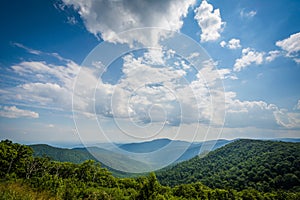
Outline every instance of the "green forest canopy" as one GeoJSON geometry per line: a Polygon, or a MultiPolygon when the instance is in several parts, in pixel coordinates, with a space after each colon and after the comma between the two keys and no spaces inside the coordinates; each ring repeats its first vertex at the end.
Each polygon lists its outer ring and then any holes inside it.
{"type": "Polygon", "coordinates": [[[251,188],[264,192],[275,191],[279,189],[294,191],[300,191],[300,143],[293,143],[272,141],[268,141],[241,139],[227,145],[209,153],[204,158],[196,157],[190,160],[162,170],[157,173],[158,178],[163,185],[173,186],[185,183],[193,183],[199,181],[208,186],[214,188],[232,189],[241,190],[251,188]]]}
{"type": "MultiPolygon", "coordinates": [[[[33,150],[29,147],[6,140],[0,142],[0,176],[1,180],[0,191],[0,199],[33,199],[38,196],[39,199],[47,199],[51,198],[56,199],[295,199],[299,199],[300,193],[295,191],[289,191],[282,188],[281,190],[269,192],[260,192],[252,188],[245,189],[238,191],[235,189],[222,189],[216,188],[212,189],[204,185],[200,182],[174,185],[173,187],[161,185],[153,172],[146,176],[142,176],[135,178],[115,178],[108,170],[101,167],[99,163],[89,160],[79,164],[53,161],[47,158],[32,156],[33,150]]],[[[204,159],[212,155],[212,152],[208,156],[203,158],[204,159]]],[[[196,158],[190,161],[195,162],[196,158]]]]}

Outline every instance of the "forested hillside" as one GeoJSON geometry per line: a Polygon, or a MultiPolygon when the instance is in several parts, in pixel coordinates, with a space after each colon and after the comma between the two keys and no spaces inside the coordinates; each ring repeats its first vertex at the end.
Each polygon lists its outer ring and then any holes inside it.
{"type": "Polygon", "coordinates": [[[212,188],[220,188],[241,190],[251,188],[265,192],[280,190],[300,191],[300,143],[293,143],[273,141],[266,141],[241,139],[227,145],[211,152],[206,157],[196,157],[188,161],[183,162],[175,166],[159,171],[157,176],[161,184],[166,185],[173,186],[181,184],[193,183],[199,181],[212,188]]]}
{"type": "Polygon", "coordinates": [[[293,192],[284,190],[284,189],[271,192],[262,192],[252,189],[246,189],[239,191],[232,189],[212,189],[199,182],[188,184],[180,184],[173,187],[163,186],[158,182],[156,176],[153,172],[146,176],[142,176],[135,178],[115,178],[107,169],[101,168],[100,164],[90,160],[79,164],[67,162],[62,162],[52,161],[47,158],[35,157],[32,156],[32,150],[29,146],[22,145],[6,140],[0,142],[0,199],[96,199],[134,199],[138,200],[155,199],[211,199],[215,200],[220,199],[237,199],[272,199],[276,200],[287,199],[296,200],[300,199],[300,192],[293,192]]]}
{"type": "MultiPolygon", "coordinates": [[[[53,147],[48,145],[42,144],[30,145],[33,150],[33,157],[41,157],[45,156],[50,158],[51,160],[56,161],[65,162],[69,162],[77,164],[81,163],[87,160],[93,160],[97,162],[99,161],[91,154],[87,148],[80,148],[70,149],[53,147]]],[[[120,168],[124,168],[125,172],[129,167],[135,167],[146,168],[145,164],[122,156],[110,151],[104,149],[91,147],[93,150],[94,155],[98,155],[102,160],[106,160],[108,162],[112,162],[120,168]]],[[[109,169],[114,176],[122,177],[126,176],[134,176],[134,174],[127,173],[122,171],[115,170],[101,163],[102,167],[109,169]]]]}
{"type": "Polygon", "coordinates": [[[64,162],[80,163],[86,160],[91,159],[96,161],[100,160],[104,166],[108,165],[112,167],[107,167],[114,175],[119,176],[133,175],[138,172],[145,171],[149,171],[158,167],[165,166],[165,164],[169,164],[166,159],[170,157],[170,154],[179,156],[174,158],[173,164],[191,159],[203,151],[213,150],[232,142],[227,140],[221,140],[201,142],[192,143],[184,141],[164,139],[155,140],[137,143],[116,144],[116,149],[113,148],[102,148],[102,145],[105,147],[106,144],[99,145],[92,147],[67,149],[65,148],[58,148],[43,144],[29,145],[34,151],[34,156],[47,156],[54,160],[64,162]],[[136,158],[132,157],[132,153],[147,153],[156,151],[162,148],[166,148],[164,150],[154,156],[136,158]],[[133,173],[123,173],[120,171],[131,172],[133,173]],[[121,152],[120,149],[126,150],[121,152]]]}
{"type": "Polygon", "coordinates": [[[90,159],[96,159],[87,151],[80,151],[76,149],[59,148],[50,146],[45,144],[36,144],[34,145],[30,145],[30,146],[33,150],[33,156],[40,157],[46,156],[53,160],[64,162],[70,162],[78,164],[90,159]]]}

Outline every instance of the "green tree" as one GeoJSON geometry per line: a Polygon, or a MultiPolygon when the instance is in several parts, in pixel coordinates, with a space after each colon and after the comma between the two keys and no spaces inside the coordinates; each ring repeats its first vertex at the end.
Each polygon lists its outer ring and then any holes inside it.
{"type": "Polygon", "coordinates": [[[11,143],[13,142],[8,140],[4,140],[0,142],[0,177],[3,178],[13,174],[19,177],[25,177],[26,175],[26,169],[28,162],[31,158],[33,152],[31,148],[27,146],[15,143],[11,143]]]}
{"type": "Polygon", "coordinates": [[[141,188],[139,194],[137,198],[140,199],[155,199],[158,194],[159,194],[160,186],[159,182],[158,181],[154,172],[151,172],[147,178],[142,179],[138,180],[141,181],[141,188]]]}

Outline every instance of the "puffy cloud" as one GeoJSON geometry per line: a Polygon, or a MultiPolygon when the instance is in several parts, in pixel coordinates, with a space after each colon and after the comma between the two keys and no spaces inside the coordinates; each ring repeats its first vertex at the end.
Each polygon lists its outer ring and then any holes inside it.
{"type": "Polygon", "coordinates": [[[12,118],[19,118],[23,117],[30,118],[39,118],[39,114],[35,112],[27,110],[20,109],[15,106],[4,106],[0,111],[0,115],[1,117],[12,118]]]}
{"type": "Polygon", "coordinates": [[[12,71],[23,81],[18,81],[16,85],[12,87],[6,89],[0,92],[1,98],[7,102],[13,102],[17,103],[26,104],[33,107],[42,107],[50,109],[66,110],[70,111],[72,103],[73,84],[80,67],[72,61],[67,61],[67,63],[62,65],[55,65],[51,64],[41,61],[24,61],[11,67],[12,71]]]}
{"type": "MultiPolygon", "coordinates": [[[[300,49],[300,33],[296,33],[285,39],[281,41],[277,41],[276,44],[277,46],[283,48],[281,49],[285,51],[274,50],[267,52],[259,52],[254,49],[250,48],[245,48],[242,50],[242,54],[241,58],[236,59],[235,62],[233,70],[236,71],[240,71],[248,66],[252,64],[254,64],[258,65],[263,63],[264,62],[271,62],[277,58],[278,57],[283,55],[284,51],[286,52],[286,56],[289,57],[293,58],[293,59],[296,63],[300,63],[300,58],[298,58],[300,49]]],[[[227,47],[231,49],[240,48],[240,41],[236,39],[231,39],[227,44],[224,40],[219,44],[223,47],[227,47]]]]}
{"type": "Polygon", "coordinates": [[[14,72],[21,76],[25,76],[31,80],[32,81],[46,83],[48,82],[57,83],[69,89],[72,89],[73,85],[73,80],[76,76],[80,69],[81,68],[77,64],[72,61],[68,61],[66,65],[59,65],[47,64],[46,62],[40,61],[25,61],[11,67],[12,68],[14,72]]]}
{"type": "Polygon", "coordinates": [[[288,112],[288,110],[284,109],[280,109],[274,112],[274,113],[276,120],[276,122],[280,125],[285,128],[291,129],[300,128],[300,113],[292,112],[288,112]]]}
{"type": "MultiPolygon", "coordinates": [[[[240,71],[250,65],[254,64],[258,65],[264,63],[272,62],[274,60],[278,57],[282,55],[282,51],[274,50],[267,52],[269,53],[263,52],[259,52],[254,49],[250,48],[244,48],[242,51],[242,57],[235,60],[234,69],[232,70],[236,71],[240,71]]],[[[297,62],[296,58],[294,58],[295,62],[297,62]]]]}
{"type": "Polygon", "coordinates": [[[219,8],[214,10],[212,5],[210,4],[205,0],[203,0],[199,7],[194,10],[195,14],[195,19],[197,20],[198,24],[201,29],[202,33],[201,34],[201,40],[202,42],[213,41],[217,40],[220,36],[220,34],[223,30],[224,25],[225,27],[225,22],[222,22],[222,21],[219,8]]]}
{"type": "Polygon", "coordinates": [[[236,92],[225,92],[226,100],[226,120],[225,127],[237,128],[250,127],[267,128],[271,128],[278,127],[278,124],[275,119],[274,112],[278,110],[277,106],[261,101],[242,101],[236,98],[236,92]]]}
{"type": "Polygon", "coordinates": [[[132,54],[127,54],[120,58],[123,60],[122,71],[122,75],[116,84],[105,83],[100,79],[84,78],[92,73],[86,72],[87,68],[82,69],[78,78],[74,92],[75,99],[75,103],[74,107],[76,111],[91,113],[107,117],[132,119],[133,121],[147,124],[153,122],[164,121],[172,125],[177,124],[180,120],[180,111],[176,97],[175,86],[180,87],[185,87],[178,82],[183,80],[186,74],[185,70],[189,69],[186,64],[179,62],[174,66],[166,63],[167,58],[173,59],[174,54],[160,50],[154,50],[152,49],[139,56],[132,54]],[[85,76],[81,73],[85,71],[85,76]]]}
{"type": "Polygon", "coordinates": [[[227,68],[223,68],[225,69],[218,69],[217,72],[219,73],[220,77],[222,80],[225,79],[229,79],[234,80],[238,79],[235,74],[233,74],[231,70],[227,68]]]}
{"type": "Polygon", "coordinates": [[[283,50],[287,51],[287,55],[290,56],[299,51],[300,51],[300,31],[299,33],[293,34],[291,35],[287,38],[283,40],[275,42],[277,43],[275,44],[283,49],[283,50]]]}
{"type": "Polygon", "coordinates": [[[117,1],[95,0],[62,0],[67,6],[72,6],[76,9],[83,20],[87,30],[97,36],[100,36],[104,41],[127,43],[131,44],[135,40],[147,45],[155,44],[160,40],[156,33],[147,32],[143,35],[126,34],[122,38],[118,36],[118,33],[131,29],[149,27],[155,27],[177,31],[182,27],[183,23],[182,19],[188,14],[188,8],[194,4],[196,0],[189,0],[185,1],[177,0],[155,1],[139,0],[121,0],[117,1]]]}
{"type": "Polygon", "coordinates": [[[229,49],[234,49],[241,48],[240,41],[241,40],[237,39],[234,38],[232,39],[228,42],[228,45],[227,45],[229,49]]]}
{"type": "Polygon", "coordinates": [[[224,48],[225,47],[227,43],[225,41],[221,41],[220,44],[220,46],[224,48]]]}
{"type": "Polygon", "coordinates": [[[26,84],[18,85],[17,90],[21,96],[20,98],[29,102],[31,102],[34,104],[38,102],[41,105],[46,106],[50,106],[54,105],[57,106],[61,105],[66,106],[69,108],[71,107],[71,99],[72,95],[71,92],[57,84],[49,83],[28,83],[26,84]]]}
{"type": "Polygon", "coordinates": [[[162,65],[166,64],[164,62],[163,56],[164,58],[164,54],[162,50],[163,49],[148,49],[148,53],[147,51],[144,56],[145,58],[145,62],[150,63],[148,64],[158,65],[162,65]]]}
{"type": "Polygon", "coordinates": [[[254,49],[250,48],[244,48],[242,51],[242,57],[235,60],[234,69],[232,70],[236,71],[240,71],[250,65],[254,64],[258,65],[264,63],[272,62],[274,60],[278,57],[282,55],[282,51],[274,50],[267,52],[269,53],[263,52],[259,52],[254,49]]]}
{"type": "MultiPolygon", "coordinates": [[[[2,101],[6,96],[7,102],[18,101],[29,106],[43,106],[52,109],[57,108],[70,112],[72,108],[72,95],[74,100],[73,108],[75,112],[80,112],[86,116],[93,117],[99,116],[110,118],[130,120],[135,123],[149,124],[153,122],[164,123],[174,126],[181,124],[189,124],[198,123],[205,124],[222,125],[224,118],[224,111],[223,107],[227,109],[226,127],[244,127],[255,126],[263,128],[272,128],[277,126],[288,129],[293,129],[299,126],[299,115],[280,109],[276,106],[262,101],[242,101],[236,98],[235,92],[224,92],[223,86],[217,84],[219,79],[236,79],[230,69],[216,69],[217,63],[210,60],[203,61],[200,68],[194,72],[194,78],[191,74],[192,67],[177,57],[175,52],[167,51],[160,49],[154,50],[152,49],[141,54],[127,54],[123,56],[122,75],[117,83],[104,83],[97,72],[105,70],[102,63],[91,63],[92,67],[81,68],[80,75],[77,79],[74,92],[73,86],[80,67],[73,62],[69,61],[63,65],[55,65],[44,62],[33,61],[20,63],[11,67],[12,71],[27,81],[5,91],[0,91],[2,101]],[[224,103],[224,93],[226,98],[224,103]]],[[[1,111],[2,116],[9,110],[18,110],[18,108],[6,108],[1,111]]],[[[197,58],[199,54],[191,54],[189,58],[197,58]]],[[[39,117],[32,112],[26,116],[39,117]]],[[[254,50],[243,50],[245,55],[254,50]]]]}
{"type": "Polygon", "coordinates": [[[296,129],[300,128],[300,112],[289,112],[288,110],[280,108],[273,104],[269,104],[263,101],[242,101],[236,98],[236,92],[225,92],[226,100],[226,120],[225,127],[239,128],[248,127],[253,127],[267,129],[279,128],[292,129],[296,129]]]}
{"type": "MultiPolygon", "coordinates": [[[[81,112],[85,112],[94,113],[93,104],[95,107],[96,115],[114,118],[115,120],[128,119],[136,123],[150,124],[155,122],[164,123],[172,126],[176,126],[183,123],[192,123],[200,121],[207,124],[211,123],[220,124],[223,120],[222,116],[212,116],[214,108],[212,106],[212,95],[214,95],[217,103],[222,102],[222,97],[224,106],[224,95],[222,96],[223,88],[216,84],[220,77],[213,61],[198,62],[200,70],[196,71],[179,56],[169,51],[161,50],[156,51],[152,49],[141,54],[127,54],[123,56],[122,75],[116,84],[105,83],[101,80],[98,82],[89,82],[84,84],[87,89],[75,89],[75,104],[79,100],[86,99],[84,106],[80,107],[75,105],[75,109],[81,112]],[[87,94],[79,94],[80,92],[88,90],[98,83],[97,88],[87,94]]],[[[200,56],[197,54],[190,54],[191,59],[200,56]]],[[[76,82],[82,83],[80,76],[76,82]]],[[[224,76],[229,76],[228,72],[224,72],[224,76]]]]}
{"type": "Polygon", "coordinates": [[[258,52],[253,49],[249,48],[246,48],[242,50],[242,57],[237,59],[236,60],[234,66],[234,71],[240,71],[248,66],[252,64],[254,64],[258,65],[263,63],[264,59],[264,52],[258,52]]]}
{"type": "Polygon", "coordinates": [[[239,39],[233,38],[232,39],[228,41],[228,43],[224,41],[222,41],[220,42],[220,46],[224,48],[225,47],[229,48],[230,49],[236,49],[241,48],[240,41],[239,39]]]}
{"type": "Polygon", "coordinates": [[[283,40],[279,41],[276,42],[276,45],[281,48],[285,51],[286,51],[286,56],[289,57],[293,58],[295,62],[299,63],[299,59],[300,43],[300,32],[291,35],[287,38],[283,40]]]}
{"type": "MultiPolygon", "coordinates": [[[[173,66],[167,64],[163,67],[157,67],[155,61],[157,60],[156,53],[152,56],[148,55],[154,53],[151,51],[147,51],[143,56],[137,57],[131,54],[127,55],[123,57],[124,62],[122,70],[124,74],[116,85],[112,85],[113,89],[112,94],[112,107],[110,112],[114,117],[131,118],[136,122],[149,123],[163,121],[171,125],[176,125],[182,122],[188,123],[192,120],[198,120],[197,114],[193,114],[197,106],[193,92],[189,87],[189,83],[185,81],[186,71],[184,70],[186,64],[182,66],[182,62],[178,62],[178,65],[173,66]],[[183,112],[188,109],[190,110],[194,118],[182,113],[183,112]],[[185,107],[180,110],[180,106],[184,106],[185,107]]],[[[102,111],[102,104],[97,103],[98,109],[102,111]]],[[[163,60],[164,63],[168,61],[163,60]]],[[[102,95],[99,100],[103,98],[102,95]]],[[[99,89],[104,87],[100,86],[99,89]]]]}
{"type": "Polygon", "coordinates": [[[190,83],[190,87],[192,88],[198,103],[198,108],[201,112],[200,111],[200,115],[206,117],[201,120],[206,120],[210,122],[210,124],[215,125],[219,125],[223,124],[224,119],[225,105],[224,88],[221,81],[222,77],[216,67],[218,63],[211,60],[207,60],[202,63],[202,68],[198,70],[197,79],[190,83]]]}
{"type": "Polygon", "coordinates": [[[268,54],[266,58],[264,59],[268,62],[271,62],[272,61],[279,56],[280,56],[281,52],[277,50],[272,51],[268,52],[268,54]]]}
{"type": "MultiPolygon", "coordinates": [[[[11,67],[12,72],[22,78],[25,82],[18,83],[14,86],[0,92],[2,100],[11,101],[33,107],[69,111],[73,108],[75,112],[80,112],[86,116],[92,117],[99,116],[131,119],[137,122],[147,123],[163,121],[170,125],[177,125],[181,123],[191,123],[200,120],[204,121],[208,123],[211,117],[211,107],[205,104],[211,104],[210,93],[207,89],[208,84],[212,85],[218,77],[218,73],[212,77],[212,67],[208,63],[204,63],[200,73],[203,77],[199,75],[192,78],[194,80],[187,80],[187,74],[191,70],[191,66],[180,57],[176,57],[175,52],[158,49],[155,50],[151,49],[140,55],[128,54],[123,56],[122,75],[118,82],[113,84],[103,82],[99,76],[99,70],[105,72],[103,64],[98,62],[92,62],[90,67],[85,67],[81,68],[70,60],[61,65],[56,65],[40,61],[24,61],[11,67]],[[198,105],[197,98],[202,101],[198,105]],[[199,117],[198,109],[202,113],[199,117]],[[80,69],[80,77],[77,76],[80,69]],[[200,97],[195,97],[195,93],[200,97]],[[72,96],[74,101],[72,106],[72,96]],[[74,88],[75,79],[76,83],[74,88]]],[[[191,53],[190,57],[194,58],[200,55],[191,53]]]]}

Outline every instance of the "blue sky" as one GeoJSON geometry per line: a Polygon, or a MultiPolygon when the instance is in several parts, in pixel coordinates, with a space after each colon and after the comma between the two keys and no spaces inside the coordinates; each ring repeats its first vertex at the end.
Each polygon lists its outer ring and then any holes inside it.
{"type": "Polygon", "coordinates": [[[300,2],[295,0],[262,1],[258,0],[198,1],[193,0],[141,1],[98,1],[94,0],[10,1],[2,1],[0,16],[1,35],[0,40],[0,137],[18,142],[29,143],[69,144],[120,141],[139,141],[165,137],[190,141],[223,138],[230,139],[243,137],[258,138],[300,137],[300,22],[300,2]]]}

